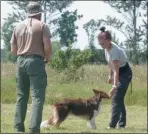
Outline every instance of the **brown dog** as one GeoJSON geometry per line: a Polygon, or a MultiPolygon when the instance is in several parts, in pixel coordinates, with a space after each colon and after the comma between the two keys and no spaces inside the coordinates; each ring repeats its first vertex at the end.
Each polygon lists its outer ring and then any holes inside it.
{"type": "Polygon", "coordinates": [[[76,116],[86,116],[84,117],[88,120],[87,125],[88,127],[92,129],[96,129],[95,118],[99,112],[99,110],[101,99],[106,98],[110,99],[109,98],[109,95],[105,92],[99,90],[93,89],[93,91],[95,95],[91,98],[87,99],[83,99],[79,98],[80,99],[65,99],[62,101],[58,102],[53,105],[53,110],[52,108],[53,113],[52,117],[47,120],[42,122],[41,124],[41,128],[46,127],[49,125],[55,125],[56,127],[60,127],[59,126],[65,119],[70,113],[75,115],[76,116]]]}

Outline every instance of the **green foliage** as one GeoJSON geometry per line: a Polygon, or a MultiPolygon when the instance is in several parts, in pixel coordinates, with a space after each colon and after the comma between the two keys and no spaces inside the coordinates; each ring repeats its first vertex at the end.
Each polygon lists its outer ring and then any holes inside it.
{"type": "Polygon", "coordinates": [[[50,64],[51,68],[52,68],[59,72],[63,71],[66,67],[67,69],[68,64],[66,63],[68,63],[67,56],[65,51],[64,51],[59,50],[55,52],[54,56],[55,57],[51,59],[50,64]]]}
{"type": "MultiPolygon", "coordinates": [[[[123,15],[123,16],[126,21],[126,23],[125,23],[121,21],[115,17],[114,18],[109,16],[107,16],[106,20],[102,20],[104,21],[106,25],[109,25],[115,28],[121,32],[127,38],[125,44],[126,49],[131,52],[132,51],[134,52],[131,54],[130,55],[130,59],[134,64],[138,64],[140,63],[140,59],[137,58],[140,58],[140,52],[139,50],[143,49],[145,45],[145,40],[142,39],[146,39],[145,33],[142,31],[146,31],[144,30],[148,28],[142,26],[138,26],[137,22],[139,21],[137,20],[143,18],[146,14],[144,16],[140,9],[142,9],[146,11],[146,3],[145,1],[137,1],[133,0],[129,1],[114,1],[108,0],[110,1],[104,1],[107,3],[112,7],[119,13],[123,15]],[[133,56],[131,55],[133,54],[133,56]]],[[[145,26],[145,20],[144,22],[143,21],[144,25],[145,26]]]]}
{"type": "Polygon", "coordinates": [[[55,35],[59,35],[60,39],[60,42],[62,46],[66,46],[69,47],[69,42],[72,43],[76,42],[77,40],[76,28],[77,30],[78,28],[78,26],[75,26],[75,22],[82,17],[82,15],[78,15],[77,10],[73,11],[75,12],[65,11],[65,12],[61,14],[61,17],[57,19],[54,23],[57,23],[57,28],[55,32],[55,35]]]}
{"type": "Polygon", "coordinates": [[[95,49],[93,52],[93,61],[92,58],[90,62],[95,62],[100,65],[101,64],[107,64],[105,57],[105,53],[103,49],[95,49]]]}
{"type": "Polygon", "coordinates": [[[120,46],[122,46],[122,43],[119,42],[119,39],[116,35],[116,34],[111,31],[112,39],[113,42],[120,46]]]}
{"type": "Polygon", "coordinates": [[[97,31],[101,24],[99,21],[94,21],[96,20],[92,19],[91,20],[84,24],[83,27],[85,30],[88,37],[88,44],[92,54],[93,54],[90,60],[90,62],[98,62],[98,57],[96,47],[94,46],[95,32],[97,31]]]}
{"type": "Polygon", "coordinates": [[[9,51],[7,51],[6,56],[6,60],[8,60],[12,62],[16,62],[17,58],[17,56],[15,56],[11,55],[11,52],[9,51]]]}
{"type": "Polygon", "coordinates": [[[6,54],[6,50],[1,48],[1,61],[5,61],[6,54]]]}
{"type": "Polygon", "coordinates": [[[80,50],[76,51],[75,50],[72,52],[72,56],[70,60],[69,61],[69,66],[72,66],[76,69],[78,69],[82,66],[87,63],[91,56],[91,52],[89,50],[85,50],[81,52],[80,50]]]}
{"type": "Polygon", "coordinates": [[[88,43],[91,49],[92,47],[93,49],[94,44],[94,40],[95,36],[94,38],[95,34],[96,30],[97,31],[101,24],[100,21],[96,21],[93,19],[91,19],[91,20],[84,24],[83,27],[85,30],[87,34],[88,38],[88,43]]]}
{"type": "Polygon", "coordinates": [[[2,27],[2,31],[1,35],[4,42],[4,46],[6,50],[6,60],[8,60],[14,62],[16,61],[16,57],[11,55],[10,50],[10,42],[14,27],[15,27],[14,24],[18,22],[17,18],[10,14],[8,14],[8,18],[5,19],[5,22],[2,27]]]}
{"type": "MultiPolygon", "coordinates": [[[[107,92],[111,89],[112,85],[107,83],[108,70],[108,66],[106,65],[93,65],[87,64],[82,67],[77,71],[74,79],[79,79],[78,81],[70,80],[66,81],[66,79],[73,77],[71,76],[67,76],[66,72],[62,73],[58,73],[52,69],[48,66],[46,66],[46,70],[48,78],[48,83],[46,92],[46,99],[45,104],[52,104],[61,99],[66,98],[87,98],[94,93],[92,93],[92,88],[101,89],[107,92]]],[[[147,107],[147,73],[146,75],[147,69],[147,65],[143,65],[139,66],[133,66],[132,68],[133,72],[132,87],[132,94],[130,88],[131,85],[129,85],[129,90],[128,88],[125,100],[126,105],[139,105],[147,107]]],[[[16,101],[16,82],[15,75],[16,65],[8,62],[4,64],[2,61],[1,68],[1,102],[2,104],[7,103],[15,103],[16,101]]],[[[104,103],[107,104],[111,102],[109,101],[104,103]]],[[[31,100],[28,102],[31,103],[31,100]]]]}
{"type": "Polygon", "coordinates": [[[17,57],[16,56],[12,56],[10,52],[10,42],[12,34],[16,24],[17,23],[21,21],[25,18],[25,14],[26,6],[28,3],[27,1],[23,2],[19,2],[17,1],[18,6],[16,5],[14,4],[16,4],[14,0],[13,2],[11,1],[7,2],[10,4],[11,4],[14,10],[14,12],[10,13],[12,14],[9,13],[7,18],[3,19],[5,20],[3,25],[2,28],[2,38],[4,42],[4,46],[6,50],[6,57],[5,59],[12,62],[16,62],[17,57]],[[15,12],[17,11],[18,9],[18,12],[15,12]]]}
{"type": "MultiPolygon", "coordinates": [[[[39,0],[36,1],[38,2],[42,5],[44,6],[45,3],[46,5],[46,10],[51,13],[56,13],[54,12],[58,11],[62,12],[62,10],[69,6],[71,3],[72,5],[73,0],[64,0],[60,1],[56,0],[52,1],[46,0],[37,1],[39,0]]],[[[28,5],[30,1],[23,0],[21,1],[13,0],[15,1],[9,1],[8,3],[12,5],[14,10],[18,10],[19,12],[22,11],[26,13],[27,11],[27,5],[28,5]]]]}
{"type": "MultiPolygon", "coordinates": [[[[86,50],[82,51],[78,50],[72,50],[71,48],[67,48],[69,49],[65,51],[59,50],[58,50],[52,59],[50,63],[51,68],[55,69],[56,71],[60,73],[62,72],[67,75],[66,80],[66,81],[75,79],[77,70],[81,68],[84,64],[88,63],[88,62],[92,56],[92,54],[90,50],[86,50]]],[[[82,71],[83,72],[83,68],[82,71]]],[[[82,74],[83,77],[83,73],[82,74]]]]}
{"type": "Polygon", "coordinates": [[[54,56],[57,50],[60,50],[61,46],[60,47],[60,42],[58,41],[52,41],[51,44],[52,45],[51,52],[52,50],[51,54],[52,52],[51,57],[55,57],[54,56]]]}
{"type": "Polygon", "coordinates": [[[64,11],[62,10],[64,9],[69,6],[70,6],[71,3],[72,5],[73,0],[63,0],[61,1],[57,0],[51,1],[53,0],[48,1],[50,0],[41,0],[43,1],[39,1],[43,6],[46,2],[46,10],[50,12],[50,13],[54,13],[58,10],[60,12],[64,11]]]}

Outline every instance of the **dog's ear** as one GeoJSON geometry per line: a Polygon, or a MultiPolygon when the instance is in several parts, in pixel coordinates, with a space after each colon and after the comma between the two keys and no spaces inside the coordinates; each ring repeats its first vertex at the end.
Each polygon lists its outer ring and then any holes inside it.
{"type": "Polygon", "coordinates": [[[101,98],[101,94],[99,92],[97,95],[98,100],[99,99],[101,98]]]}
{"type": "Polygon", "coordinates": [[[93,92],[96,93],[94,94],[98,96],[98,95],[102,98],[109,98],[109,95],[105,92],[99,90],[93,89],[93,92]]]}
{"type": "Polygon", "coordinates": [[[94,94],[96,95],[98,93],[96,89],[93,89],[94,94]]]}
{"type": "Polygon", "coordinates": [[[100,91],[95,89],[93,89],[94,94],[96,95],[100,94],[100,91]]]}
{"type": "Polygon", "coordinates": [[[100,91],[95,89],[93,89],[93,92],[96,94],[100,94],[100,91]]]}
{"type": "Polygon", "coordinates": [[[102,92],[101,97],[102,98],[108,98],[109,100],[109,96],[106,92],[102,92]]]}

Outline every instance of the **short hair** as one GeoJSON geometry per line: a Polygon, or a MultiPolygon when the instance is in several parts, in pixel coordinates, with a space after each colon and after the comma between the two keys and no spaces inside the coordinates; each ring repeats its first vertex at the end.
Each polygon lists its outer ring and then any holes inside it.
{"type": "Polygon", "coordinates": [[[105,31],[106,28],[104,26],[100,28],[101,33],[103,33],[104,32],[106,36],[106,39],[111,40],[112,40],[112,37],[110,32],[109,31],[105,31]]]}

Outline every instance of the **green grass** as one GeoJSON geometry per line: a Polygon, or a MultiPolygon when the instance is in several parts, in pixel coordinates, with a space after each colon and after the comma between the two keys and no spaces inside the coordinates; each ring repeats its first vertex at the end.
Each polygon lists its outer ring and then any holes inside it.
{"type": "MultiPolygon", "coordinates": [[[[111,106],[109,105],[104,104],[104,102],[103,100],[101,107],[100,113],[97,117],[96,120],[96,124],[97,128],[98,129],[94,130],[87,129],[86,125],[86,121],[83,119],[82,118],[71,115],[69,115],[67,119],[61,124],[59,129],[57,129],[54,127],[50,126],[46,129],[42,129],[41,132],[42,133],[147,133],[147,109],[146,107],[138,106],[128,106],[127,109],[127,128],[125,129],[117,129],[107,130],[108,125],[110,118],[110,112],[111,106]]],[[[15,133],[13,129],[13,120],[15,104],[1,104],[1,133],[15,133]]],[[[43,115],[43,120],[45,120],[51,116],[51,107],[50,105],[46,105],[44,106],[43,115]]],[[[30,105],[28,105],[28,107],[25,124],[26,129],[26,133],[29,132],[29,127],[30,109],[30,105]]]]}
{"type": "MultiPolygon", "coordinates": [[[[42,133],[146,133],[147,131],[147,73],[147,65],[142,65],[138,66],[133,66],[133,92],[130,91],[130,85],[125,98],[125,103],[127,106],[127,130],[106,130],[110,119],[110,113],[111,105],[110,100],[103,100],[102,110],[96,120],[97,130],[89,130],[86,128],[86,124],[85,120],[73,116],[69,116],[68,119],[61,124],[61,128],[57,130],[53,127],[50,127],[47,129],[42,130],[42,133]]],[[[43,120],[47,119],[51,114],[51,107],[50,105],[54,103],[58,100],[65,98],[88,98],[93,96],[92,88],[98,88],[107,92],[111,89],[111,85],[107,83],[108,67],[103,65],[84,65],[84,74],[82,77],[80,70],[76,73],[76,77],[80,80],[66,82],[67,77],[64,73],[58,74],[47,65],[46,68],[48,79],[48,85],[46,91],[46,96],[45,105],[43,113],[43,120]]],[[[13,118],[16,99],[16,93],[15,64],[9,63],[1,63],[1,133],[14,133],[13,128],[13,118]]],[[[26,127],[26,132],[28,132],[29,118],[30,110],[29,106],[25,123],[26,127]]],[[[31,98],[28,102],[31,103],[31,98]]]]}
{"type": "MultiPolygon", "coordinates": [[[[94,88],[98,88],[107,92],[111,89],[111,85],[107,83],[108,69],[108,67],[103,65],[85,65],[84,68],[84,74],[82,78],[81,74],[79,70],[76,75],[79,80],[75,82],[75,81],[66,82],[63,80],[67,80],[66,75],[62,73],[60,74],[57,73],[48,66],[46,66],[47,73],[48,79],[48,85],[46,91],[46,99],[45,103],[48,104],[52,104],[56,101],[60,99],[69,97],[76,98],[82,97],[83,98],[87,98],[93,95],[92,89],[94,88]]],[[[133,67],[133,81],[132,79],[133,85],[133,92],[131,93],[130,85],[126,95],[125,101],[127,105],[138,105],[147,106],[147,73],[146,75],[147,70],[147,66],[145,65],[140,65],[142,66],[137,66],[133,67]]],[[[1,73],[1,102],[4,103],[15,103],[16,101],[16,96],[15,69],[15,65],[10,63],[1,63],[2,70],[1,73]]]]}

